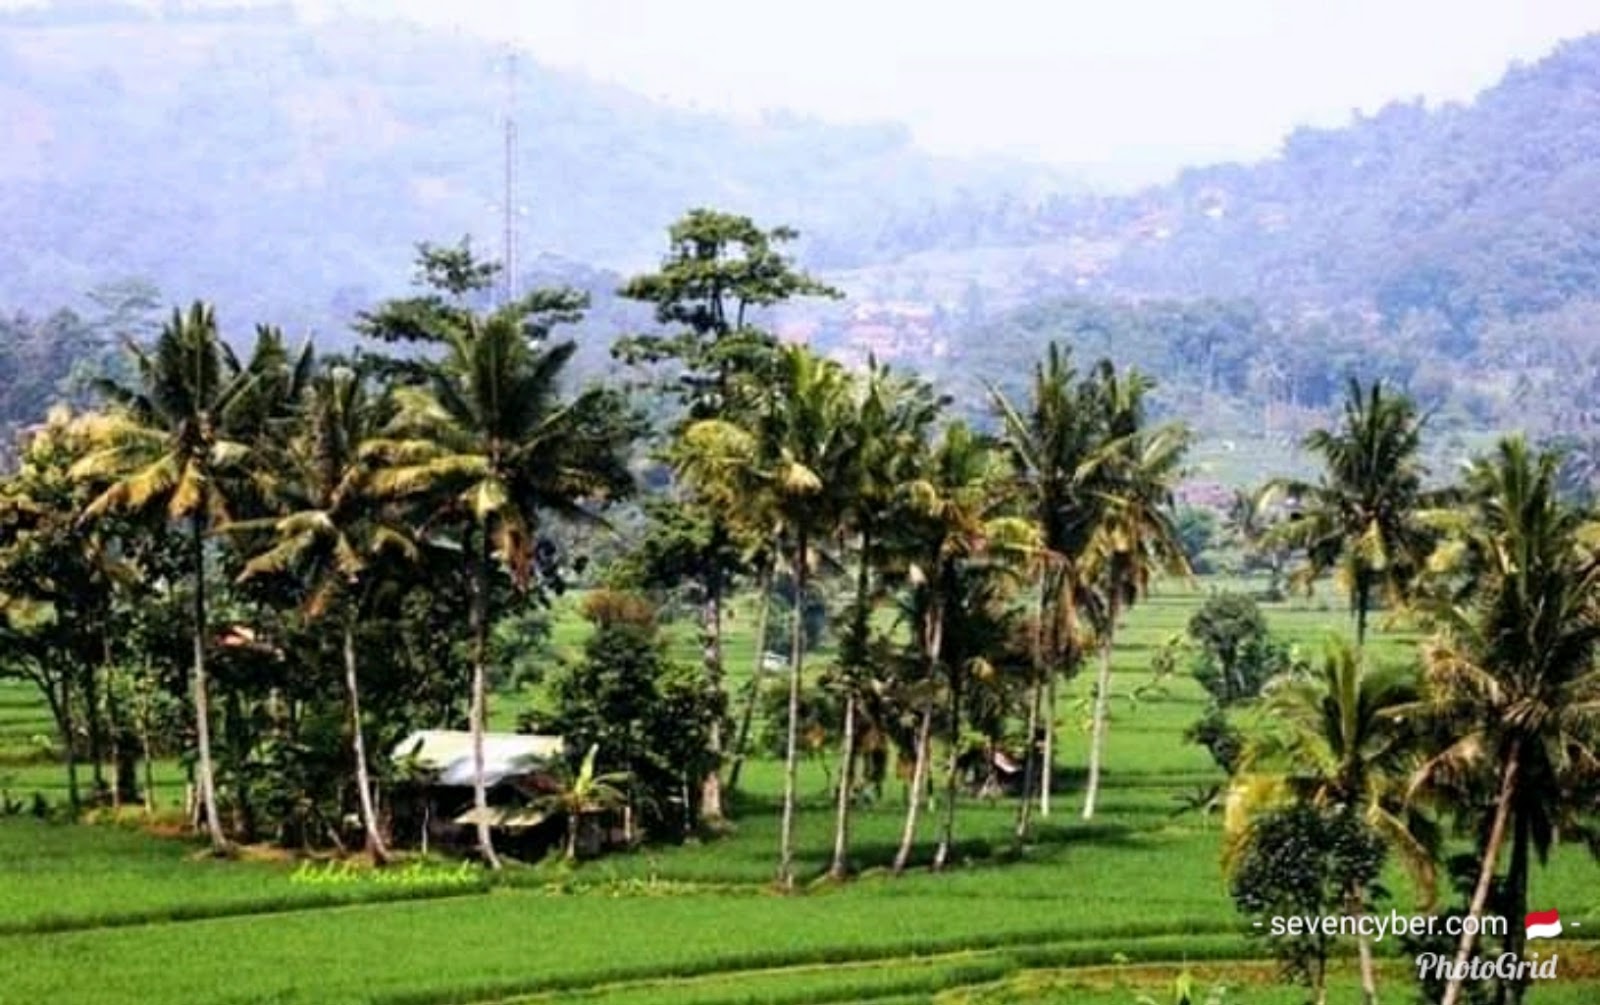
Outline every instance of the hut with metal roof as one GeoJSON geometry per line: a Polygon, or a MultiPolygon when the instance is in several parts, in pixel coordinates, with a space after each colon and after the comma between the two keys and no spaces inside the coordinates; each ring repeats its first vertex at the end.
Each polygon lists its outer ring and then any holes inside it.
{"type": "MultiPolygon", "coordinates": [[[[453,844],[468,844],[480,815],[473,805],[474,758],[471,732],[455,730],[423,730],[412,733],[394,747],[391,756],[398,779],[394,809],[397,834],[420,833],[424,849],[432,841],[453,844]]],[[[559,790],[565,742],[558,736],[486,732],[483,738],[484,779],[488,792],[487,822],[493,827],[510,833],[509,837],[535,845],[546,844],[560,828],[546,828],[550,815],[534,806],[540,797],[559,790]]]]}

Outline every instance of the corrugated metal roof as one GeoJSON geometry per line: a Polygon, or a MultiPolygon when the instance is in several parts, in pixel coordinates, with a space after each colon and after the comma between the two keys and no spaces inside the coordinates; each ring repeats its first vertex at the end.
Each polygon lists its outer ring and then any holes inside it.
{"type": "Polygon", "coordinates": [[[492,827],[507,829],[522,829],[538,826],[550,817],[549,813],[525,807],[487,807],[482,813],[474,807],[454,819],[453,823],[465,826],[476,826],[480,819],[484,820],[492,827]]]}
{"type": "MultiPolygon", "coordinates": [[[[438,784],[450,786],[469,786],[473,784],[474,764],[471,736],[469,731],[423,730],[410,735],[395,747],[392,756],[395,761],[410,760],[422,768],[436,773],[438,784]]],[[[526,774],[564,755],[565,745],[562,737],[525,734],[485,733],[484,738],[484,772],[486,784],[493,785],[506,778],[526,774]]]]}

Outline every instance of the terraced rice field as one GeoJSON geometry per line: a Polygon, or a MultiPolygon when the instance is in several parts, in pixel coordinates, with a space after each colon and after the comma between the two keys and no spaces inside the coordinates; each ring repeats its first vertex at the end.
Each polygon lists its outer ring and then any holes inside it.
{"type": "MultiPolygon", "coordinates": [[[[600,1005],[779,1003],[1137,1003],[1142,995],[1164,1004],[1173,976],[1187,966],[1205,987],[1227,985],[1227,1002],[1284,1005],[1305,1001],[1304,990],[1277,985],[1260,943],[1232,910],[1218,866],[1219,824],[1214,817],[1180,811],[1179,793],[1220,781],[1205,752],[1180,740],[1203,706],[1200,688],[1182,678],[1163,696],[1116,705],[1101,815],[1089,824],[1078,819],[1078,786],[1087,740],[1080,727],[1081,682],[1061,695],[1063,785],[1053,815],[1040,823],[1037,842],[1018,859],[1008,853],[1013,806],[972,800],[960,807],[958,868],[939,876],[920,869],[896,881],[883,873],[900,827],[904,796],[894,787],[858,817],[856,848],[864,877],[842,888],[815,882],[801,895],[782,897],[769,891],[777,838],[778,765],[756,761],[738,805],[738,833],[720,842],[606,858],[572,871],[547,866],[430,885],[297,883],[287,861],[206,861],[190,843],[112,827],[73,827],[20,818],[0,820],[0,1003],[330,1003],[594,1003],[600,1005]]],[[[39,704],[24,688],[0,686],[0,788],[62,796],[60,765],[39,761],[32,735],[50,730],[39,704]]],[[[1600,871],[1576,848],[1562,848],[1536,876],[1535,900],[1600,933],[1600,871]]],[[[1196,604],[1195,594],[1174,592],[1136,609],[1117,653],[1120,692],[1147,678],[1150,651],[1181,628],[1196,604]]],[[[1600,999],[1600,955],[1575,938],[1561,940],[1562,979],[1534,990],[1537,1005],[1587,1005],[1600,999]]],[[[819,876],[831,836],[826,774],[820,763],[807,763],[802,774],[801,868],[819,876]]],[[[1274,630],[1310,645],[1343,624],[1342,614],[1312,605],[1280,605],[1268,611],[1274,630]]],[[[1415,1000],[1394,946],[1382,946],[1387,1002],[1415,1000]]],[[[1340,961],[1333,1002],[1357,1001],[1351,963],[1340,961]]],[[[1377,649],[1381,658],[1406,658],[1408,639],[1391,631],[1377,649]]],[[[935,825],[925,822],[918,861],[930,858],[935,825]]],[[[162,800],[177,798],[177,772],[168,767],[162,800]]],[[[735,653],[754,654],[749,634],[734,639],[735,653]]],[[[579,644],[577,629],[563,624],[560,643],[579,644]]],[[[1398,908],[1408,909],[1403,882],[1394,876],[1398,908]]]]}

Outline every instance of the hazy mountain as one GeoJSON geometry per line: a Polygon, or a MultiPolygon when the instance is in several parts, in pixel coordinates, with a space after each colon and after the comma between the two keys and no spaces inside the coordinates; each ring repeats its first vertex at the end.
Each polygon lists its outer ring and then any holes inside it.
{"type": "MultiPolygon", "coordinates": [[[[1251,404],[1234,423],[1249,428],[1260,408],[1321,408],[1350,368],[1386,375],[1475,424],[1529,419],[1556,429],[1588,422],[1589,374],[1600,373],[1600,35],[1567,43],[1537,64],[1516,67],[1472,102],[1434,108],[1402,101],[1336,129],[1299,129],[1272,159],[1198,168],[1133,195],[1093,195],[1069,184],[1065,173],[1008,161],[956,161],[923,154],[898,125],[840,126],[777,113],[754,125],[669,106],[522,59],[516,80],[523,271],[592,288],[599,303],[584,332],[586,362],[600,368],[611,332],[648,321],[646,313],[605,295],[627,271],[649,265],[662,249],[664,225],[693,205],[714,205],[803,229],[802,258],[851,293],[850,301],[785,318],[784,329],[846,355],[900,358],[962,380],[1019,374],[1044,340],[1057,337],[1149,367],[1189,404],[1224,396],[1251,404]]],[[[0,169],[0,308],[43,316],[107,279],[147,276],[167,299],[213,298],[233,331],[262,319],[337,334],[353,312],[405,287],[414,242],[473,235],[490,254],[500,253],[507,53],[474,38],[397,23],[302,23],[287,9],[155,17],[92,1],[0,16],[0,119],[10,130],[0,169]]]]}
{"type": "MultiPolygon", "coordinates": [[[[0,118],[9,133],[0,165],[0,303],[41,310],[73,299],[104,278],[148,276],[171,298],[214,297],[237,323],[266,317],[292,325],[325,321],[405,284],[413,242],[474,236],[489,253],[500,253],[507,53],[471,37],[390,22],[302,23],[287,9],[151,17],[109,4],[69,3],[0,17],[0,118]]],[[[527,261],[542,253],[617,268],[647,266],[663,248],[665,225],[692,205],[709,204],[786,222],[818,235],[879,231],[894,212],[955,199],[959,193],[1024,193],[1062,188],[1060,173],[1012,162],[943,160],[922,153],[900,125],[836,126],[778,113],[750,125],[664,105],[521,59],[516,78],[520,242],[527,261]]]]}
{"type": "Polygon", "coordinates": [[[1467,345],[1494,321],[1546,312],[1600,292],[1600,34],[1567,43],[1536,64],[1516,67],[1470,103],[1428,108],[1418,101],[1398,102],[1337,129],[1301,129],[1287,137],[1278,156],[1253,164],[1226,164],[1186,170],[1173,182],[1126,197],[1058,196],[1039,203],[947,204],[926,214],[903,216],[856,251],[865,263],[899,262],[901,273],[922,272],[924,284],[938,280],[949,264],[984,247],[989,267],[978,270],[980,281],[1024,300],[1053,289],[1114,296],[1248,297],[1283,310],[1366,305],[1396,324],[1415,312],[1427,312],[1426,326],[1467,345]]]}

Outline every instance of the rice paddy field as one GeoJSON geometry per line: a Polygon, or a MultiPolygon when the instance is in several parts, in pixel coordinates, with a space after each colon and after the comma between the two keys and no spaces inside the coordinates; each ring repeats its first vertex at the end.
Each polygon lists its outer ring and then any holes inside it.
{"type": "MultiPolygon", "coordinates": [[[[1180,737],[1205,706],[1199,686],[1180,676],[1162,694],[1115,704],[1101,813],[1089,824],[1077,816],[1087,736],[1082,726],[1083,679],[1063,689],[1058,703],[1063,777],[1054,808],[1023,855],[1010,855],[1011,803],[971,800],[961,806],[957,866],[944,874],[885,875],[902,820],[903,795],[891,784],[882,803],[862,810],[854,833],[862,877],[842,887],[820,881],[831,834],[827,775],[820,761],[802,766],[801,869],[812,881],[795,896],[772,893],[781,766],[757,760],[738,799],[736,833],[715,842],[611,856],[571,869],[543,866],[515,869],[494,879],[438,867],[407,883],[297,883],[294,863],[267,856],[211,861],[191,841],[125,826],[56,824],[21,815],[0,818],[0,1003],[404,1005],[571,1002],[617,1005],[856,1003],[1166,1005],[1181,971],[1219,1003],[1299,1005],[1308,992],[1279,984],[1263,944],[1233,910],[1219,866],[1220,820],[1183,809],[1182,794],[1222,781],[1205,752],[1180,737]]],[[[0,682],[0,787],[15,800],[64,799],[64,771],[41,754],[51,723],[38,697],[18,683],[0,682]]],[[[1151,652],[1181,630],[1209,585],[1165,590],[1131,613],[1116,653],[1119,694],[1148,679],[1151,652]]],[[[1580,848],[1564,847],[1535,876],[1534,903],[1559,909],[1572,934],[1600,931],[1600,871],[1580,848]]],[[[1600,949],[1578,937],[1559,940],[1560,977],[1535,987],[1529,999],[1539,1005],[1589,1005],[1600,1000],[1600,949]]],[[[1347,626],[1336,601],[1267,605],[1272,630],[1309,647],[1347,626]]],[[[1384,1002],[1418,1001],[1397,947],[1380,943],[1384,1002]]],[[[747,673],[755,654],[748,610],[735,617],[729,665],[747,673]]],[[[1380,623],[1377,659],[1407,660],[1415,637],[1380,623]]],[[[1353,961],[1340,959],[1329,1001],[1357,1002],[1353,961]]],[[[567,612],[556,626],[557,645],[581,646],[582,625],[567,612]]],[[[164,805],[180,798],[177,768],[164,765],[157,778],[164,805]]],[[[506,725],[531,695],[502,695],[496,721],[506,725]]],[[[935,823],[925,818],[917,860],[931,858],[935,823]]],[[[1411,909],[1404,882],[1396,875],[1394,908],[1411,909]]],[[[684,634],[680,657],[693,658],[692,641],[684,634]]]]}

